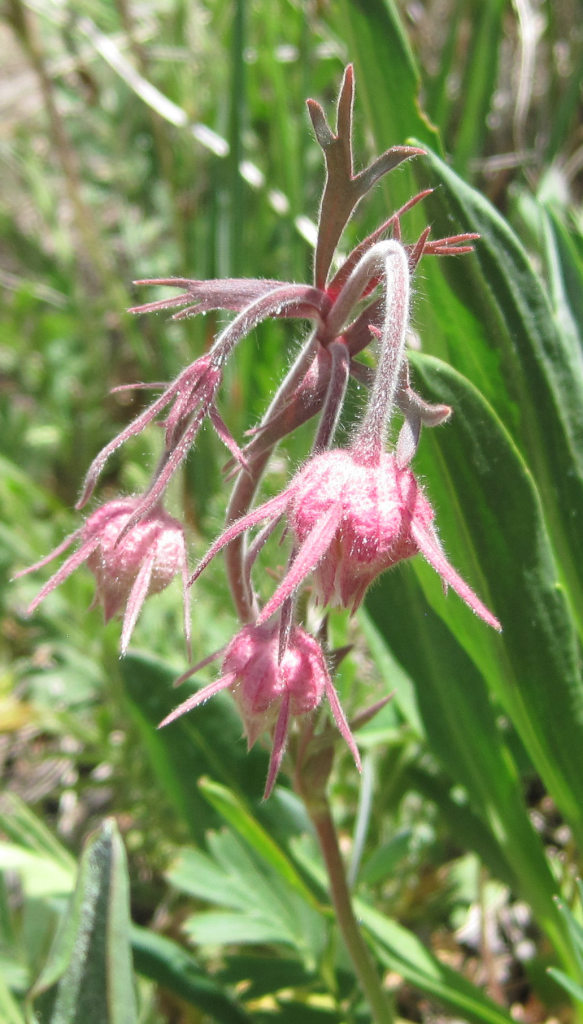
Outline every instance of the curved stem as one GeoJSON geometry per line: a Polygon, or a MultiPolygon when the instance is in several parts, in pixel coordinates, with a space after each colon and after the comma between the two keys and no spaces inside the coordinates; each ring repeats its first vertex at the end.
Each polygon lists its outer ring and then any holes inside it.
{"type": "MultiPolygon", "coordinates": [[[[228,582],[240,621],[246,623],[251,622],[257,613],[254,597],[248,585],[246,569],[246,549],[244,537],[238,537],[227,547],[225,555],[228,582]]],[[[275,443],[250,463],[248,472],[240,473],[234,486],[226,513],[226,521],[227,525],[244,515],[249,509],[266,465],[275,447],[275,443]]],[[[317,345],[317,328],[314,328],[276,393],[262,419],[262,424],[267,423],[278,406],[285,403],[286,399],[292,394],[308,370],[314,358],[317,345]]]]}
{"type": "Polygon", "coordinates": [[[378,244],[375,249],[385,246],[382,253],[385,279],[385,314],[381,337],[378,364],[365,415],[358,429],[351,447],[354,455],[363,463],[375,463],[384,449],[391,412],[397,395],[405,346],[410,294],[409,267],[406,251],[396,240],[378,244]]]}
{"type": "Polygon", "coordinates": [[[331,446],[338,422],[347,388],[350,372],[350,353],[346,344],[339,339],[330,343],[329,348],[332,360],[329,384],[325,399],[319,426],[311,450],[316,453],[324,450],[331,446]]]}

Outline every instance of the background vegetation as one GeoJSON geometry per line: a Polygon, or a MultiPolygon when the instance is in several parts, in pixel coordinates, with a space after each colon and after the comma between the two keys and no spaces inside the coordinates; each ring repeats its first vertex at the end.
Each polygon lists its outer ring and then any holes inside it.
{"type": "MultiPolygon", "coordinates": [[[[431,221],[436,236],[479,231],[475,256],[424,262],[416,283],[414,323],[423,347],[413,358],[419,391],[456,409],[451,423],[423,438],[416,465],[435,504],[447,553],[505,625],[502,639],[491,633],[417,561],[382,578],[353,624],[340,614],[330,621],[334,642],[355,644],[337,680],[349,713],[395,690],[395,699],[358,735],[366,766],[360,780],[348,755],[339,757],[331,795],[362,925],[402,1020],[581,1020],[583,956],[576,887],[583,844],[583,693],[580,639],[583,626],[583,222],[581,213],[583,20],[577,0],[473,0],[293,2],[266,0],[9,1],[0,33],[6,60],[0,79],[2,182],[0,274],[5,296],[0,314],[2,646],[0,749],[6,784],[0,818],[0,1020],[58,1022],[363,1022],[369,1019],[330,913],[324,875],[304,813],[284,775],[270,801],[261,804],[267,753],[246,754],[229,697],[218,697],[161,734],[154,727],[177,701],[171,682],[186,667],[178,588],[147,602],[129,657],[118,660],[119,623],[103,627],[88,572],[78,572],[27,621],[23,611],[40,586],[38,577],[6,583],[12,573],[43,556],[80,522],[71,510],[84,472],[95,453],[140,407],[142,392],[108,393],[118,384],[169,379],[208,344],[222,318],[214,316],[179,322],[126,315],[126,307],[151,297],[131,279],[179,274],[198,278],[231,275],[308,279],[322,167],[303,103],[311,95],[330,108],[346,61],[356,64],[356,165],[391,145],[415,138],[432,152],[388,177],[350,226],[348,243],[363,237],[420,187],[438,188],[406,221],[411,240],[431,221]]],[[[224,412],[236,437],[258,418],[305,325],[264,324],[242,347],[231,372],[224,412]]],[[[173,489],[173,502],[189,525],[194,561],[218,529],[224,508],[223,451],[208,432],[173,489]]],[[[201,658],[229,640],[235,623],[219,564],[194,591],[194,649],[201,658]]],[[[154,430],[111,461],[100,499],[143,488],[159,442],[154,430]]],[[[300,437],[281,453],[280,484],[303,456],[300,437]]]]}

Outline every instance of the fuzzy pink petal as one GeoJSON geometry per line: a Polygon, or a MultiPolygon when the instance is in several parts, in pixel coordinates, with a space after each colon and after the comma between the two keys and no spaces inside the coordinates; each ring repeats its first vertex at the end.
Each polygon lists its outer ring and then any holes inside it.
{"type": "Polygon", "coordinates": [[[163,494],[173,474],[187,455],[201,426],[206,414],[206,409],[200,409],[184,432],[180,440],[169,453],[165,462],[153,484],[145,494],[138,507],[127,520],[119,534],[116,543],[121,543],[126,535],[156,506],[163,494]]]}
{"type": "Polygon", "coordinates": [[[81,527],[69,535],[54,549],[50,553],[34,564],[16,573],[12,578],[16,579],[20,578],[41,568],[56,558],[75,542],[82,535],[83,527],[81,527]]]}
{"type": "Polygon", "coordinates": [[[263,798],[265,800],[269,797],[273,789],[281,764],[285,750],[290,714],[290,696],[287,692],[283,697],[276,724],[273,740],[273,745],[265,788],[263,798]]]}
{"type": "Polygon", "coordinates": [[[216,432],[220,439],[240,465],[249,473],[249,466],[247,461],[243,452],[231,434],[213,402],[209,408],[209,416],[216,432]]]}
{"type": "Polygon", "coordinates": [[[271,516],[278,517],[282,514],[289,499],[289,489],[262,504],[256,509],[232,523],[215,541],[190,578],[188,585],[192,585],[219,551],[242,533],[271,516]]]}
{"type": "Polygon", "coordinates": [[[331,542],[341,521],[343,509],[342,501],[336,501],[310,532],[301,545],[286,575],[270,599],[261,612],[257,620],[258,625],[263,624],[302,583],[323,557],[331,542]]]}
{"type": "Polygon", "coordinates": [[[212,683],[211,683],[190,697],[177,707],[159,723],[158,728],[163,728],[179,717],[205,702],[217,693],[231,686],[236,678],[236,673],[228,673],[212,683]]]}
{"type": "Polygon", "coordinates": [[[438,573],[444,582],[452,587],[469,607],[489,625],[498,631],[502,630],[501,624],[480,600],[471,588],[459,575],[447,559],[440,547],[427,531],[420,528],[413,522],[411,526],[411,533],[422,555],[426,560],[438,573]]]}
{"type": "Polygon", "coordinates": [[[159,412],[169,404],[174,394],[180,387],[184,374],[181,374],[160,397],[137,417],[109,443],[105,446],[92,462],[86,475],[81,495],[76,505],[76,509],[81,509],[91,497],[97,481],[108,459],[123,443],[143,430],[156,416],[159,412]]]}
{"type": "Polygon", "coordinates": [[[338,730],[348,746],[353,756],[358,772],[362,771],[362,766],[359,752],[334,686],[329,678],[325,683],[326,693],[332,712],[338,730]]]}
{"type": "Polygon", "coordinates": [[[121,654],[125,655],[135,624],[148,594],[157,551],[155,545],[150,548],[140,568],[128,597],[123,622],[121,638],[121,654]]]}
{"type": "Polygon", "coordinates": [[[95,535],[83,543],[78,550],[71,555],[60,568],[45,585],[30,604],[27,610],[27,615],[31,615],[36,608],[45,598],[50,593],[57,587],[83,563],[100,544],[100,538],[95,535]]]}
{"type": "Polygon", "coordinates": [[[254,279],[212,279],[205,281],[183,278],[163,278],[133,281],[135,285],[153,285],[186,288],[186,292],[173,298],[168,298],[134,307],[128,311],[134,313],[143,313],[190,304],[190,314],[215,309],[241,310],[251,302],[284,283],[276,280],[254,279]]]}
{"type": "MultiPolygon", "coordinates": [[[[308,285],[301,285],[288,284],[284,285],[290,296],[287,302],[275,305],[270,314],[264,314],[263,319],[268,315],[272,318],[297,318],[314,319],[318,316],[323,317],[329,310],[331,301],[325,293],[308,285]],[[292,295],[291,288],[296,290],[292,295]]],[[[232,300],[227,303],[218,304],[211,298],[204,298],[173,315],[172,320],[178,320],[185,319],[198,314],[217,309],[232,309],[240,313],[244,313],[249,305],[249,301],[240,301],[232,300]]]]}
{"type": "Polygon", "coordinates": [[[184,306],[187,304],[193,305],[193,296],[188,293],[172,297],[163,299],[139,305],[140,306],[130,307],[126,312],[136,314],[144,314],[184,306]]]}
{"type": "MultiPolygon", "coordinates": [[[[299,285],[290,283],[273,289],[255,301],[244,307],[216,340],[211,350],[214,359],[224,362],[236,344],[259,324],[268,317],[295,316],[301,315],[309,319],[318,319],[329,309],[330,301],[323,291],[308,285],[299,285]]],[[[182,314],[177,314],[176,319],[180,318],[182,314]]]]}

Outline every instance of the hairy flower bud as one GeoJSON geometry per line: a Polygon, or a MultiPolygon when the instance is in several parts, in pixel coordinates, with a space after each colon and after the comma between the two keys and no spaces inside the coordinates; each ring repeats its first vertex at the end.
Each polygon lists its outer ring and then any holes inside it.
{"type": "Polygon", "coordinates": [[[258,624],[266,622],[303,583],[310,574],[314,575],[317,595],[323,600],[356,609],[362,600],[367,588],[378,575],[395,564],[419,553],[438,572],[446,586],[451,586],[472,610],[495,629],[501,630],[500,623],[448,561],[433,526],[433,509],[409,467],[400,465],[394,453],[379,452],[374,459],[361,460],[354,450],[335,449],[313,456],[296,475],[286,490],[229,526],[210,548],[191,578],[192,583],[221,549],[242,533],[262,522],[275,524],[285,513],[297,543],[293,559],[283,579],[258,616],[258,624]]]}
{"type": "Polygon", "coordinates": [[[230,688],[241,714],[249,748],[253,746],[260,735],[266,731],[272,734],[273,745],[264,796],[268,798],[277,777],[285,749],[290,716],[301,716],[315,710],[326,695],[339,731],[347,743],[360,771],[360,756],[328,671],[322,648],[315,639],[298,626],[293,626],[284,648],[280,651],[280,633],[279,624],[246,625],[228,645],[223,661],[221,677],[187,699],[162,722],[162,727],[204,702],[220,690],[230,688]]]}
{"type": "Polygon", "coordinates": [[[136,523],[127,528],[140,504],[140,498],[126,498],[108,502],[89,516],[84,525],[42,560],[17,575],[22,576],[44,566],[77,541],[80,545],[44,586],[27,610],[30,615],[44,598],[85,561],[96,580],[96,601],[102,604],[106,622],[125,608],[122,633],[121,648],[124,654],[145,598],[164,590],[178,572],[182,575],[185,604],[185,629],[188,643],[190,632],[190,618],[186,584],[187,560],[184,534],[181,524],[158,505],[136,523]]]}
{"type": "Polygon", "coordinates": [[[426,531],[432,523],[434,512],[409,468],[399,468],[393,455],[383,453],[377,465],[362,465],[356,461],[350,451],[334,450],[312,458],[296,479],[288,516],[289,524],[299,543],[303,543],[331,509],[338,508],[338,523],[335,533],[315,569],[314,579],[318,596],[323,603],[351,607],[354,611],[359,605],[368,587],[379,574],[397,563],[418,553],[419,545],[412,532],[412,527],[426,531]]]}
{"type": "Polygon", "coordinates": [[[299,627],[293,629],[288,643],[279,661],[279,630],[271,625],[247,626],[234,638],[227,650],[223,664],[223,672],[235,674],[237,682],[233,689],[233,695],[241,713],[249,746],[253,745],[259,735],[274,724],[283,696],[288,695],[290,715],[303,715],[315,709],[321,702],[330,679],[322,651],[316,640],[299,627]]]}
{"type": "Polygon", "coordinates": [[[87,558],[87,566],[96,578],[98,601],[102,604],[106,622],[119,613],[128,602],[137,578],[147,569],[147,577],[144,581],[144,598],[160,592],[165,589],[184,564],[185,552],[183,528],[179,522],[162,509],[152,512],[130,529],[120,539],[120,535],[139,503],[133,499],[121,499],[102,506],[87,519],[82,534],[83,541],[97,539],[98,543],[87,558]]]}

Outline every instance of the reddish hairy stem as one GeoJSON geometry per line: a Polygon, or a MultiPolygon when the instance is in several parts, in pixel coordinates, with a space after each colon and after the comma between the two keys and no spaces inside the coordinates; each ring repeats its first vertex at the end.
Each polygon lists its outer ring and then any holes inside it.
{"type": "MultiPolygon", "coordinates": [[[[257,614],[256,602],[247,581],[246,564],[246,551],[244,537],[240,536],[231,542],[226,549],[225,558],[228,581],[239,619],[244,624],[254,620],[257,614]]],[[[274,442],[254,460],[250,460],[248,471],[239,474],[233,489],[226,514],[227,525],[240,518],[248,512],[267,463],[277,442],[274,442]]],[[[262,419],[262,425],[268,422],[277,407],[284,404],[292,395],[313,361],[317,344],[317,327],[312,333],[280,386],[262,419]]]]}
{"type": "Polygon", "coordinates": [[[336,913],[336,918],[356,974],[369,1005],[374,1024],[391,1024],[393,1016],[389,1000],[382,988],[381,982],[368,948],[365,942],[355,916],[338,842],[336,831],[327,799],[323,793],[319,793],[317,804],[313,804],[306,799],[306,806],[317,833],[320,846],[327,869],[332,900],[336,913]]]}
{"type": "Polygon", "coordinates": [[[396,398],[405,346],[409,307],[409,266],[404,248],[397,242],[378,243],[384,246],[383,256],[386,277],[385,314],[382,332],[382,344],[375,377],[366,412],[352,445],[352,451],[360,462],[376,463],[384,449],[391,411],[396,398]]]}

